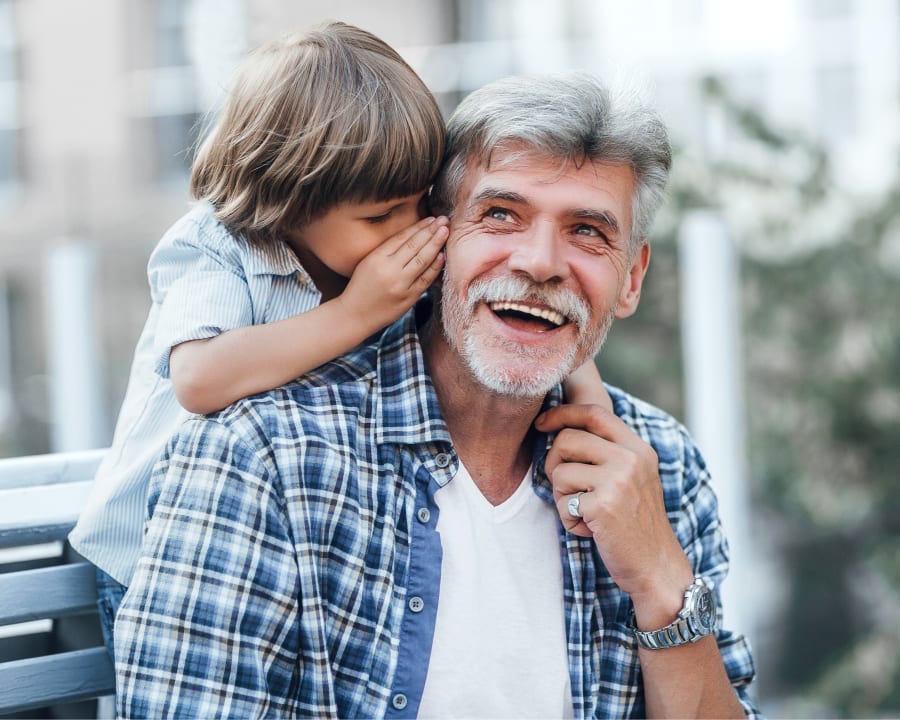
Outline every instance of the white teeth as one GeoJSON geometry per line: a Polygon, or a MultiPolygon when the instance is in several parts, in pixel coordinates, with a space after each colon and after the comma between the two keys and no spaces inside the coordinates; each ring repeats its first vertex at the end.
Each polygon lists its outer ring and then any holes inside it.
{"type": "Polygon", "coordinates": [[[509,301],[496,301],[487,303],[493,312],[508,311],[513,311],[533,316],[545,320],[558,327],[564,324],[567,319],[560,313],[550,309],[535,308],[527,305],[509,301]]]}

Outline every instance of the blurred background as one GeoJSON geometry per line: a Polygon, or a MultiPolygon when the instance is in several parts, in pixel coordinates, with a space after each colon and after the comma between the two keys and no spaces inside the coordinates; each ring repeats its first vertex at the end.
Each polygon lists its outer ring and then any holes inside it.
{"type": "Polygon", "coordinates": [[[900,0],[370,0],[0,0],[0,457],[107,446],[123,395],[132,352],[149,308],[145,263],[160,234],[187,209],[187,177],[200,120],[219,103],[233,66],[248,50],[277,33],[333,18],[369,29],[395,46],[423,77],[447,114],[468,91],[502,75],[579,67],[613,80],[635,79],[662,110],[677,148],[669,198],[654,229],[651,271],[638,315],[616,326],[598,361],[604,377],[685,420],[709,459],[736,565],[725,587],[726,624],[747,633],[757,653],[759,702],[772,717],[897,717],[900,713],[900,104],[900,0]]]}

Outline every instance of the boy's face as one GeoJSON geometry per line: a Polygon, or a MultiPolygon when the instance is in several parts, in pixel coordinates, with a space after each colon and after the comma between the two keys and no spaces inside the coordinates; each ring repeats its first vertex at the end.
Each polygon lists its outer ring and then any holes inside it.
{"type": "Polygon", "coordinates": [[[386,201],[348,202],[340,204],[292,235],[290,242],[301,261],[308,266],[310,254],[333,272],[348,278],[362,259],[387,239],[423,218],[422,203],[424,192],[415,194],[386,201]]]}

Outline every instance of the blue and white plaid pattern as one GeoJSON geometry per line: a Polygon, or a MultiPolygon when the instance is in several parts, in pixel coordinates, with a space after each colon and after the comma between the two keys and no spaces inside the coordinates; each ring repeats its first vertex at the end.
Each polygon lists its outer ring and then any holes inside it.
{"type": "MultiPolygon", "coordinates": [[[[119,714],[125,717],[413,717],[418,709],[434,624],[434,614],[407,612],[407,593],[436,599],[440,564],[434,492],[454,476],[458,463],[426,372],[412,311],[370,344],[281,389],[244,400],[212,418],[191,419],[173,439],[153,475],[143,556],[116,621],[119,714]]],[[[635,639],[625,624],[632,604],[610,579],[591,541],[561,532],[568,642],[575,717],[645,717],[640,667],[635,639]]],[[[697,572],[719,585],[727,570],[727,549],[704,464],[682,427],[661,412],[612,388],[616,412],[657,450],[669,517],[697,572]]],[[[756,712],[745,691],[754,674],[752,656],[743,638],[721,631],[718,639],[728,673],[749,714],[756,712]]],[[[534,491],[550,502],[550,488],[539,462],[534,491]]]]}

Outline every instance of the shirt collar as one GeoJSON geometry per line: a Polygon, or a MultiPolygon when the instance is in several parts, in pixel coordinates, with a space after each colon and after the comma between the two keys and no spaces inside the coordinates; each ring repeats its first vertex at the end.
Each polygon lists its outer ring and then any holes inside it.
{"type": "Polygon", "coordinates": [[[379,443],[413,444],[434,441],[451,443],[449,433],[439,409],[436,394],[427,369],[417,328],[431,315],[432,301],[428,298],[423,298],[399,320],[387,328],[382,335],[378,351],[377,370],[380,391],[377,398],[380,422],[376,434],[379,443]]]}
{"type": "MultiPolygon", "coordinates": [[[[552,486],[545,472],[545,460],[556,434],[538,433],[536,437],[532,461],[534,470],[533,477],[533,485],[538,496],[548,503],[553,504],[552,486]]],[[[563,403],[563,391],[561,385],[556,385],[545,398],[540,412],[543,412],[563,403]]]]}
{"type": "Polygon", "coordinates": [[[275,239],[262,243],[252,243],[244,239],[247,249],[245,261],[245,272],[249,275],[271,275],[288,276],[296,273],[301,282],[315,288],[313,281],[288,244],[280,239],[275,239]]]}

